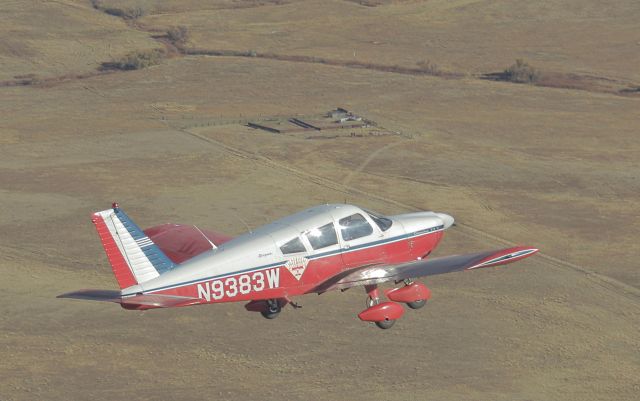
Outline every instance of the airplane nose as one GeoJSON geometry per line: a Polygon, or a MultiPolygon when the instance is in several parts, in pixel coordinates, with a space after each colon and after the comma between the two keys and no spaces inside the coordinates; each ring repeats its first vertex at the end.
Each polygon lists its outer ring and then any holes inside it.
{"type": "Polygon", "coordinates": [[[446,229],[452,226],[454,222],[455,221],[453,217],[447,214],[441,213],[436,213],[438,217],[439,217],[442,219],[444,226],[445,230],[446,229]]]}

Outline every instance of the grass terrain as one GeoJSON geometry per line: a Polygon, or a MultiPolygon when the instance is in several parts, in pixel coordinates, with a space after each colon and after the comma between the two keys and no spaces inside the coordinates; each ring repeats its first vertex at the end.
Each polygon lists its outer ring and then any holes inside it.
{"type": "MultiPolygon", "coordinates": [[[[500,2],[392,2],[368,8],[352,2],[296,2],[280,5],[253,2],[103,3],[112,7],[144,6],[145,15],[133,22],[107,15],[86,2],[36,3],[29,10],[19,2],[7,3],[2,18],[16,22],[10,37],[26,47],[61,26],[70,33],[56,41],[55,51],[37,53],[48,64],[67,59],[64,68],[47,70],[47,77],[92,72],[116,55],[88,49],[122,43],[118,55],[163,46],[153,38],[170,26],[185,25],[190,31],[188,46],[348,59],[355,41],[362,44],[354,57],[363,63],[412,65],[418,37],[437,30],[448,47],[421,57],[469,76],[453,79],[251,57],[173,57],[146,69],[71,79],[52,85],[0,87],[0,135],[0,301],[0,399],[272,399],[631,400],[640,391],[640,289],[637,256],[640,144],[637,138],[638,98],[594,91],[558,89],[480,80],[473,75],[502,69],[521,56],[540,69],[606,76],[632,83],[640,78],[627,61],[633,61],[633,33],[627,30],[638,11],[630,1],[608,8],[589,2],[542,6],[500,2]],[[453,214],[460,225],[447,232],[438,255],[504,246],[504,241],[539,246],[544,254],[510,267],[430,278],[434,300],[422,311],[409,313],[390,331],[380,331],[356,320],[364,305],[364,294],[358,290],[301,298],[303,310],[286,310],[276,321],[266,321],[236,304],[143,312],[122,311],[118,306],[53,299],[59,293],[82,288],[116,288],[89,216],[116,200],[143,227],[166,222],[190,223],[235,235],[316,203],[346,201],[388,213],[428,208],[453,214]],[[319,139],[265,133],[243,127],[245,121],[278,116],[315,114],[339,106],[353,110],[400,135],[319,139]],[[70,37],[84,42],[76,60],[70,37]],[[279,43],[266,34],[276,28],[285,34],[279,43]],[[553,41],[553,58],[539,55],[553,41]],[[107,25],[102,34],[95,34],[97,20],[107,25]],[[390,44],[366,44],[385,36],[390,44]],[[598,38],[586,26],[607,33],[598,38]],[[528,25],[531,41],[519,29],[528,25]]],[[[4,80],[33,71],[29,56],[14,53],[2,59],[4,80]]]]}
{"type": "Polygon", "coordinates": [[[574,1],[547,3],[520,1],[433,1],[401,2],[379,7],[364,7],[354,2],[333,0],[295,2],[276,6],[256,7],[239,10],[210,10],[198,8],[190,12],[162,13],[142,18],[140,22],[154,26],[188,25],[191,33],[191,46],[195,48],[253,50],[258,52],[309,56],[369,63],[415,67],[426,60],[434,64],[441,70],[470,74],[479,74],[501,71],[518,58],[526,59],[547,73],[575,73],[610,81],[635,82],[639,80],[640,31],[636,29],[640,10],[635,1],[629,0],[605,6],[595,2],[574,1]]]}
{"type": "Polygon", "coordinates": [[[54,2],[45,2],[29,1],[10,1],[2,3],[0,17],[0,66],[0,82],[28,82],[39,79],[81,76],[95,72],[101,63],[130,52],[132,48],[138,50],[162,47],[147,34],[129,29],[123,20],[95,11],[87,1],[66,0],[54,2]]]}

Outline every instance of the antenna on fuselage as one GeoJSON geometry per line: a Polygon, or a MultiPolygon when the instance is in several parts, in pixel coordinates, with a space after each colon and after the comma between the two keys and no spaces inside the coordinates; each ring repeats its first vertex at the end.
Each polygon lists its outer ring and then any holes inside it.
{"type": "Polygon", "coordinates": [[[200,229],[196,226],[194,224],[194,228],[209,242],[212,248],[212,249],[216,249],[217,247],[200,229]]]}

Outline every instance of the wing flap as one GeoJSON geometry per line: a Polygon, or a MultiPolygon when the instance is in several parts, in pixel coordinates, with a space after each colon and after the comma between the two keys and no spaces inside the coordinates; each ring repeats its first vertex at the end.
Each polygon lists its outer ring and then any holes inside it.
{"type": "Polygon", "coordinates": [[[343,272],[329,279],[316,288],[314,292],[320,293],[336,289],[346,289],[354,286],[365,285],[371,285],[389,281],[397,281],[428,276],[501,265],[511,263],[523,259],[536,253],[538,249],[529,247],[520,246],[504,249],[460,255],[456,255],[415,261],[393,265],[380,265],[368,266],[343,272]]]}

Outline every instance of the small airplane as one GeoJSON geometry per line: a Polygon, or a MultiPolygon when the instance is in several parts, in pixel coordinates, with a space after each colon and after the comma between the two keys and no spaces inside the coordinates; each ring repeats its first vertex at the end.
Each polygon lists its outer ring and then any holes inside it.
{"type": "Polygon", "coordinates": [[[301,307],[290,298],[300,295],[363,286],[367,295],[366,309],[357,316],[364,321],[373,322],[382,329],[390,328],[404,313],[403,303],[413,310],[423,307],[431,295],[430,290],[415,279],[428,276],[459,271],[465,271],[511,263],[535,254],[539,249],[522,246],[490,251],[434,258],[428,258],[442,238],[444,231],[454,224],[454,218],[444,213],[420,212],[386,216],[348,204],[329,204],[313,207],[273,222],[235,238],[189,225],[165,224],[141,230],[115,202],[112,208],[92,214],[92,218],[121,290],[83,290],[64,294],[57,297],[115,302],[130,310],[177,307],[215,303],[244,301],[246,310],[259,312],[267,319],[276,318],[286,304],[301,307]],[[396,287],[381,291],[378,285],[385,282],[393,282],[396,287]]]}

